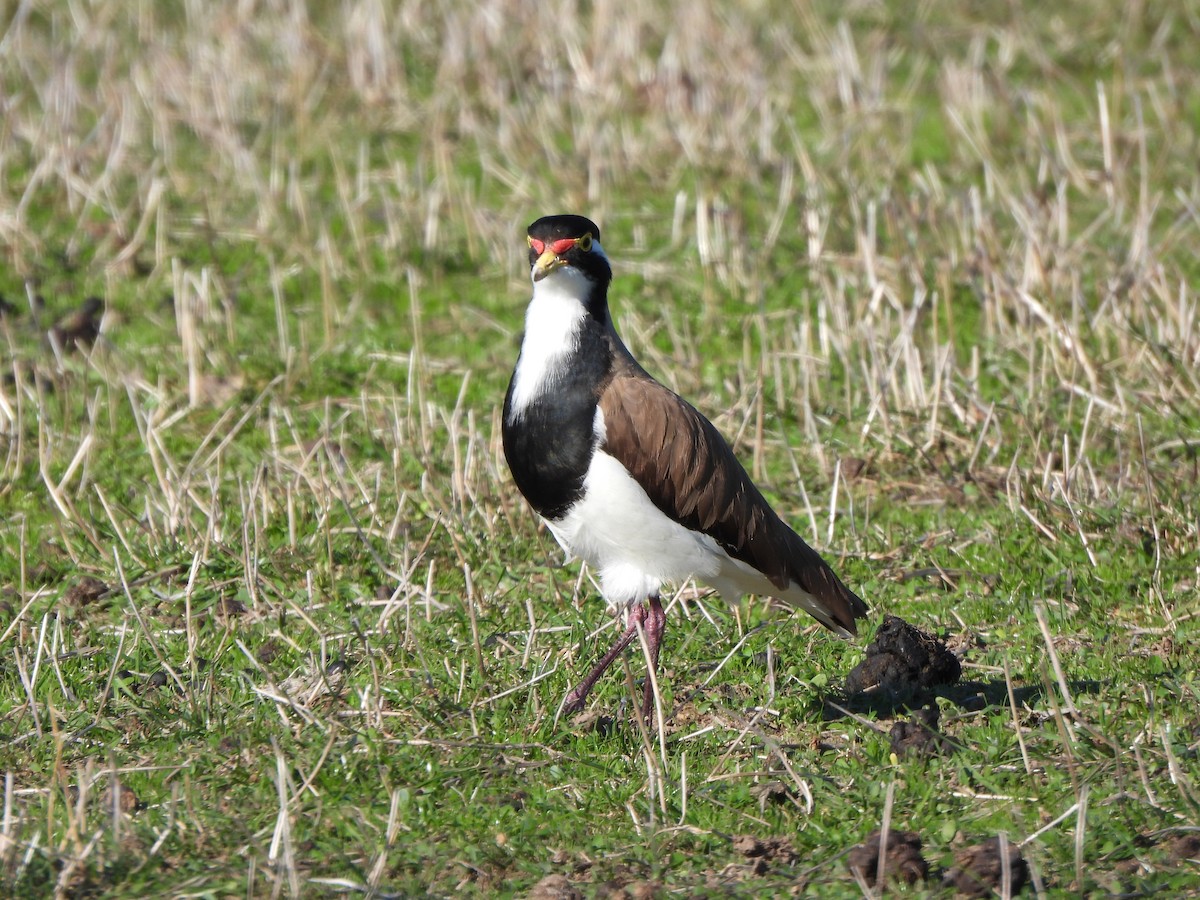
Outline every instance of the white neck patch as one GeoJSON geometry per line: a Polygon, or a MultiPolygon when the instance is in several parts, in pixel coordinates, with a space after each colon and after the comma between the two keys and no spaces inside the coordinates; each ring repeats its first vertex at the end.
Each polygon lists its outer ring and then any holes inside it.
{"type": "Polygon", "coordinates": [[[583,301],[593,285],[580,271],[570,267],[555,269],[541,281],[533,282],[533,296],[527,309],[525,333],[514,375],[510,411],[512,421],[519,421],[531,402],[552,388],[564,371],[571,353],[577,348],[581,329],[588,314],[583,301]]]}

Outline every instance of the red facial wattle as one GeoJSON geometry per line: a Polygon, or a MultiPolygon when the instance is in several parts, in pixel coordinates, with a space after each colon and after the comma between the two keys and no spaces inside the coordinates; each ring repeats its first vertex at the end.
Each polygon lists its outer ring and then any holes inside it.
{"type": "Polygon", "coordinates": [[[544,241],[530,237],[529,243],[533,250],[540,255],[548,249],[558,257],[568,252],[575,247],[577,243],[577,239],[567,238],[561,239],[550,243],[548,248],[544,241]]]}

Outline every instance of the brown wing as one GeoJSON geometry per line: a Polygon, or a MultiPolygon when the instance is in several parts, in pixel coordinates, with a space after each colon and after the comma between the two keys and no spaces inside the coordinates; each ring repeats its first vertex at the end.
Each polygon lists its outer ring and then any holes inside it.
{"type": "Polygon", "coordinates": [[[622,463],[660,511],[685,526],[709,535],[731,556],[760,570],[781,592],[794,582],[827,609],[831,619],[850,633],[856,632],[854,619],[867,615],[867,605],[844,585],[824,560],[778,517],[752,481],[716,428],[686,401],[653,380],[634,364],[616,373],[598,398],[605,422],[604,450],[622,463]]]}

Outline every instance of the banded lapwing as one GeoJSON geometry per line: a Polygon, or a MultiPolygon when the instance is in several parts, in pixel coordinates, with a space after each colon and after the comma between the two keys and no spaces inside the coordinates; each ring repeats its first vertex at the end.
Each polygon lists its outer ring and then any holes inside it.
{"type": "MultiPolygon", "coordinates": [[[[578,711],[594,683],[643,629],[651,667],[656,669],[667,618],[658,595],[663,584],[695,578],[714,588],[732,604],[748,593],[771,596],[804,610],[840,636],[851,637],[868,608],[770,506],[711,422],[683,399],[653,379],[635,360],[614,330],[606,296],[613,275],[596,224],[580,215],[553,215],[531,223],[527,237],[533,289],[519,355],[503,407],[503,448],[516,485],[567,553],[587,561],[598,572],[603,596],[611,607],[628,610],[627,628],[581,683],[565,697],[564,712],[578,711]]],[[[649,719],[653,702],[652,681],[646,678],[642,715],[649,719]]]]}

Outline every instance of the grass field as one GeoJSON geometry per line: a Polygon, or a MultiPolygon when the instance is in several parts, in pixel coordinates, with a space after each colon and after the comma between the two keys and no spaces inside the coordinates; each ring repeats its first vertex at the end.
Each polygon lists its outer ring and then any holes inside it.
{"type": "Polygon", "coordinates": [[[569,896],[951,895],[940,880],[967,848],[1002,834],[1029,862],[1032,895],[1200,894],[1200,169],[1200,5],[1161,0],[1124,4],[747,2],[736,12],[715,4],[524,2],[12,1],[0,10],[0,894],[25,897],[446,896],[451,894],[569,896]],[[873,607],[867,629],[851,644],[754,600],[735,612],[691,584],[672,595],[661,685],[667,727],[655,735],[630,723],[645,663],[634,653],[575,720],[555,717],[563,695],[611,638],[613,625],[588,574],[568,563],[514,490],[500,451],[498,414],[530,295],[523,228],[538,215],[568,210],[598,219],[617,273],[611,297],[619,329],[646,367],[715,420],[777,507],[873,607]],[[964,682],[936,697],[949,745],[933,759],[896,757],[887,735],[904,708],[855,707],[839,688],[887,612],[943,637],[963,658],[964,682]],[[918,833],[931,878],[910,886],[849,868],[848,851],[878,829],[918,833]]]}

